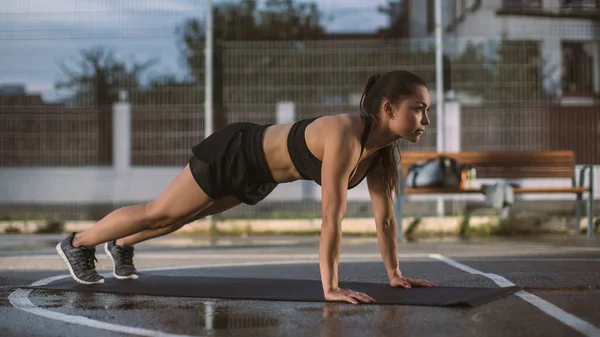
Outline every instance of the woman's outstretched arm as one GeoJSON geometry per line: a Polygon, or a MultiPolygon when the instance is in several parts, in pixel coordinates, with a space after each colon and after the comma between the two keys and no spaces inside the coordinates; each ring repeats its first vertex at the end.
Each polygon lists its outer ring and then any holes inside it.
{"type": "Polygon", "coordinates": [[[394,206],[392,197],[387,195],[385,182],[383,179],[383,173],[379,168],[371,171],[367,177],[368,188],[371,199],[373,212],[377,230],[377,238],[382,258],[390,282],[394,277],[401,277],[397,252],[397,237],[398,235],[397,224],[394,212],[394,206]]]}
{"type": "Polygon", "coordinates": [[[397,246],[398,228],[394,210],[394,204],[392,196],[386,193],[385,183],[382,172],[377,169],[368,174],[367,181],[369,191],[372,202],[372,206],[377,229],[377,238],[382,258],[391,286],[409,288],[413,286],[422,287],[432,287],[436,285],[426,280],[414,279],[403,276],[400,270],[397,251],[397,246]]]}
{"type": "Polygon", "coordinates": [[[371,302],[375,300],[365,294],[346,289],[340,289],[338,283],[338,267],[342,234],[341,223],[346,211],[347,204],[348,182],[350,174],[358,160],[358,151],[354,143],[348,135],[352,132],[344,129],[343,125],[329,132],[324,141],[324,148],[321,178],[322,196],[322,222],[320,239],[319,254],[321,278],[324,293],[326,300],[340,300],[356,304],[360,302],[371,302]]]}

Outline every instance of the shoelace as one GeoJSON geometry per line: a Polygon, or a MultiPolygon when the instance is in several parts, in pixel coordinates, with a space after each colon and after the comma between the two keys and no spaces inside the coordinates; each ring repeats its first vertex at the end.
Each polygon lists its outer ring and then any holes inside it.
{"type": "Polygon", "coordinates": [[[127,246],[123,246],[121,247],[117,246],[117,257],[120,264],[125,265],[133,265],[133,260],[134,252],[133,247],[127,246]]]}
{"type": "Polygon", "coordinates": [[[93,248],[82,247],[81,250],[83,256],[83,260],[82,263],[85,269],[87,270],[91,270],[95,269],[95,262],[99,262],[95,256],[95,249],[93,248]]]}

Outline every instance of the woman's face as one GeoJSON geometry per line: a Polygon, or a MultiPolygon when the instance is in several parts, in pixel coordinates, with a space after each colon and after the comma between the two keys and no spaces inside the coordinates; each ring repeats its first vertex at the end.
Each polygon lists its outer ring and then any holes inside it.
{"type": "Polygon", "coordinates": [[[413,95],[407,97],[395,104],[391,104],[387,101],[384,102],[383,107],[385,115],[389,118],[389,126],[392,132],[412,142],[417,142],[425,130],[425,127],[430,124],[428,113],[431,104],[428,89],[422,86],[418,86],[413,95]]]}

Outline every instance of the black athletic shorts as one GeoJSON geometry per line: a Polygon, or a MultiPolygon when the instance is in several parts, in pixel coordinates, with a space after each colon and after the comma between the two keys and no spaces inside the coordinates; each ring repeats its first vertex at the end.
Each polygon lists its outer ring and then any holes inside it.
{"type": "Polygon", "coordinates": [[[193,156],[189,160],[190,169],[194,178],[198,184],[208,196],[214,199],[220,199],[225,196],[234,196],[245,204],[254,205],[270,194],[278,184],[273,178],[266,162],[263,149],[263,135],[268,125],[262,125],[251,123],[232,123],[215,132],[198,144],[192,147],[193,156]]]}

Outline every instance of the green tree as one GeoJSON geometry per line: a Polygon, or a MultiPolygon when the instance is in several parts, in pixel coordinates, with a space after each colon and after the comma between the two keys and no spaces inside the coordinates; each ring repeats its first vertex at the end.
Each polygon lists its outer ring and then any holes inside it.
{"type": "MultiPolygon", "coordinates": [[[[316,3],[296,3],[292,0],[267,0],[264,9],[258,9],[256,0],[241,0],[236,3],[224,3],[216,5],[213,11],[213,21],[215,44],[215,54],[219,53],[219,41],[262,41],[285,40],[306,40],[317,39],[325,35],[325,30],[322,24],[323,15],[318,9],[316,3]]],[[[196,19],[189,19],[176,28],[176,33],[180,51],[193,77],[198,81],[203,81],[204,67],[204,41],[205,37],[204,24],[196,19]]],[[[214,62],[218,62],[217,56],[214,62]]]]}
{"type": "Polygon", "coordinates": [[[542,84],[544,79],[550,74],[542,74],[543,64],[538,41],[514,41],[502,39],[499,44],[497,51],[497,58],[491,62],[493,76],[488,84],[485,88],[483,95],[485,101],[492,104],[505,106],[510,105],[517,105],[537,103],[543,100],[544,94],[542,84]]]}
{"type": "MultiPolygon", "coordinates": [[[[307,40],[319,38],[325,35],[325,30],[321,25],[322,15],[319,11],[315,3],[300,3],[296,4],[293,0],[267,0],[266,7],[264,11],[259,12],[259,39],[266,40],[307,40]]],[[[253,39],[250,35],[247,39],[253,39]]]]}
{"type": "Polygon", "coordinates": [[[392,19],[388,27],[382,28],[376,34],[385,38],[409,38],[410,34],[410,19],[409,4],[405,0],[400,2],[390,2],[384,5],[380,5],[376,8],[379,13],[383,14],[392,19]]]}
{"type": "Polygon", "coordinates": [[[130,67],[124,62],[116,59],[112,50],[108,50],[102,47],[93,47],[87,50],[80,51],[77,60],[73,61],[74,65],[67,65],[65,61],[60,62],[59,66],[65,78],[54,83],[57,89],[69,89],[75,92],[73,98],[75,105],[80,106],[97,107],[98,119],[96,124],[98,136],[98,165],[110,165],[112,161],[112,103],[118,99],[118,92],[123,89],[134,93],[140,86],[141,75],[157,61],[153,60],[142,63],[135,62],[130,67]]]}
{"type": "Polygon", "coordinates": [[[449,74],[452,85],[452,90],[466,92],[475,95],[483,95],[485,89],[492,79],[493,75],[489,63],[485,58],[482,45],[469,42],[466,46],[464,52],[457,58],[448,63],[444,68],[449,70],[449,74]]]}
{"type": "Polygon", "coordinates": [[[67,65],[65,61],[60,61],[59,66],[64,78],[55,83],[56,89],[70,89],[75,93],[74,96],[77,105],[96,106],[109,106],[118,99],[118,90],[136,91],[140,86],[141,78],[142,74],[156,63],[156,59],[147,61],[142,63],[134,62],[130,67],[123,61],[117,59],[112,50],[108,50],[102,47],[91,47],[90,49],[82,50],[78,53],[78,59],[72,62],[75,65],[67,65]]]}

